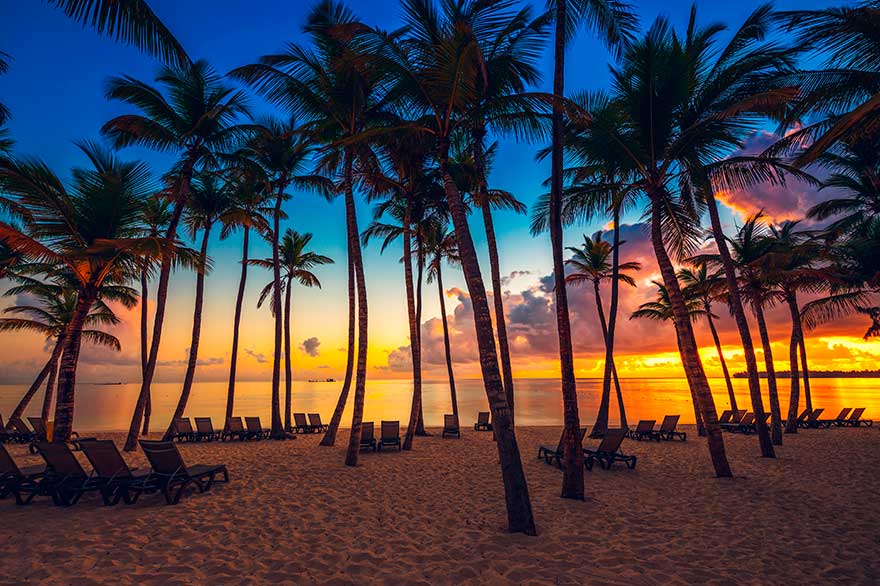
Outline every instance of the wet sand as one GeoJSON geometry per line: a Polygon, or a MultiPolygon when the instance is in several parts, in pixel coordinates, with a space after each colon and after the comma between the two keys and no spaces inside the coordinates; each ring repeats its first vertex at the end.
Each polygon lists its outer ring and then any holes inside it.
{"type": "MultiPolygon", "coordinates": [[[[188,463],[227,463],[232,481],[205,494],[186,493],[178,506],[166,506],[160,495],[146,495],[134,506],[103,507],[95,494],[69,509],[56,508],[46,496],[20,508],[9,498],[0,502],[2,585],[187,584],[593,584],[677,585],[880,584],[880,435],[877,428],[810,430],[786,437],[775,461],[760,458],[755,437],[724,435],[735,479],[714,479],[704,440],[690,435],[687,442],[624,442],[623,451],[639,456],[637,469],[594,470],[586,473],[587,502],[560,500],[561,471],[534,459],[538,444],[556,444],[560,428],[540,427],[517,429],[539,534],[536,538],[507,533],[501,479],[491,434],[465,430],[462,439],[417,438],[413,452],[364,453],[356,469],[343,466],[347,432],[342,431],[336,448],[319,447],[319,435],[304,435],[293,441],[195,444],[180,446],[188,463]]],[[[10,449],[20,465],[39,462],[22,445],[10,449]]],[[[145,467],[141,453],[130,455],[130,464],[145,467]]],[[[122,434],[102,434],[122,443],[122,434]]]]}

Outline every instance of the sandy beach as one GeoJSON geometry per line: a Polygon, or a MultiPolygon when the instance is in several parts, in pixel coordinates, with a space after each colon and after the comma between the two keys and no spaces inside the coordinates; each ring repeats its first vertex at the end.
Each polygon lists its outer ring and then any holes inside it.
{"type": "MultiPolygon", "coordinates": [[[[506,534],[501,482],[491,434],[465,431],[461,440],[418,437],[413,452],[364,454],[355,470],[342,464],[347,435],[343,430],[336,448],[319,447],[319,435],[304,435],[293,441],[181,445],[183,456],[190,463],[227,463],[232,481],[205,494],[187,493],[179,505],[167,507],[159,495],[146,495],[134,506],[103,507],[95,494],[69,509],[54,507],[46,497],[20,508],[10,498],[0,502],[0,515],[4,528],[0,585],[135,584],[603,584],[672,585],[875,584],[880,583],[880,434],[877,429],[808,430],[786,438],[776,461],[760,459],[754,437],[725,435],[735,479],[714,479],[703,441],[694,437],[683,443],[624,442],[623,450],[639,457],[637,469],[587,472],[587,502],[558,499],[562,472],[534,459],[538,444],[557,442],[559,428],[537,427],[517,429],[540,535],[534,537],[506,534]]],[[[10,449],[20,465],[39,462],[22,445],[10,449]]],[[[139,452],[128,459],[132,465],[146,466],[139,452]]],[[[122,434],[101,434],[121,444],[122,434]]]]}

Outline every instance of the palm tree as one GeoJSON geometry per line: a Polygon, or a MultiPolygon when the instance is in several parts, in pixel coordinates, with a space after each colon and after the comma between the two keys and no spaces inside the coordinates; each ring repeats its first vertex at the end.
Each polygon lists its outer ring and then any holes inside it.
{"type": "Polygon", "coordinates": [[[212,229],[228,209],[230,202],[227,184],[214,174],[202,173],[194,177],[184,219],[184,223],[191,239],[195,240],[201,229],[202,235],[198,259],[191,339],[183,386],[179,400],[164,437],[167,442],[175,434],[175,421],[183,417],[192,387],[198,360],[206,274],[210,269],[210,260],[208,254],[208,248],[212,229]]]}
{"type": "Polygon", "coordinates": [[[69,438],[73,421],[77,366],[86,318],[102,296],[102,286],[127,282],[139,275],[141,259],[182,253],[177,247],[141,237],[143,201],[152,193],[150,176],[144,163],[123,163],[108,152],[91,143],[84,143],[80,148],[89,159],[92,168],[76,168],[68,188],[43,162],[0,159],[0,178],[5,190],[29,216],[26,232],[0,222],[0,236],[9,246],[38,261],[62,265],[71,275],[77,300],[69,323],[60,361],[54,434],[60,441],[69,438]]]}
{"type": "Polygon", "coordinates": [[[712,304],[722,292],[725,286],[725,279],[722,270],[710,270],[706,262],[698,262],[689,268],[683,268],[678,271],[679,280],[685,285],[683,292],[686,297],[699,299],[702,305],[703,313],[706,317],[719,358],[729,397],[731,408],[734,412],[738,410],[732,382],[718,333],[714,323],[717,316],[712,313],[712,304]]]}
{"type": "MultiPolygon", "coordinates": [[[[580,247],[568,247],[573,256],[564,263],[572,269],[566,278],[566,283],[572,284],[593,283],[594,295],[605,344],[607,344],[609,332],[602,303],[600,288],[602,281],[616,279],[632,287],[636,286],[635,279],[624,273],[642,270],[639,262],[629,262],[617,265],[617,275],[613,274],[612,265],[608,259],[613,256],[613,246],[602,238],[602,232],[598,230],[591,238],[584,234],[584,244],[580,247]]],[[[610,391],[606,393],[603,385],[603,393],[601,397],[599,411],[592,433],[594,437],[600,437],[607,431],[610,391]]],[[[611,374],[613,375],[617,396],[621,422],[621,428],[627,428],[626,415],[616,368],[612,357],[611,374]]]]}
{"type": "MultiPolygon", "coordinates": [[[[155,263],[145,263],[141,269],[140,278],[141,289],[140,296],[140,343],[142,380],[147,370],[149,346],[148,329],[148,305],[149,291],[148,287],[149,279],[155,271],[155,263]]],[[[165,232],[166,226],[170,220],[170,209],[167,201],[158,194],[145,202],[143,212],[143,219],[145,226],[144,236],[152,238],[159,238],[161,234],[165,232]]],[[[146,436],[149,432],[152,410],[151,394],[148,390],[144,410],[142,434],[146,436]]]]}
{"type": "Polygon", "coordinates": [[[564,415],[564,457],[565,465],[562,494],[563,498],[584,499],[581,444],[578,440],[580,424],[577,409],[577,398],[570,322],[564,270],[562,209],[563,187],[563,149],[564,133],[562,100],[565,96],[565,50],[580,25],[586,24],[597,33],[600,41],[616,53],[626,42],[635,27],[636,19],[628,4],[604,0],[550,0],[548,4],[554,20],[554,67],[552,120],[551,163],[551,184],[548,219],[553,263],[556,317],[559,341],[564,415]]]}
{"type": "Polygon", "coordinates": [[[449,10],[440,15],[430,0],[403,0],[405,36],[377,32],[376,36],[381,42],[381,64],[393,74],[397,91],[415,119],[406,126],[408,133],[433,138],[436,159],[457,240],[466,282],[473,306],[476,335],[484,384],[493,418],[505,490],[509,527],[511,531],[535,534],[535,528],[527,487],[499,366],[486,290],[467,220],[467,210],[461,193],[450,172],[450,146],[453,135],[464,127],[468,120],[465,114],[475,98],[475,87],[484,81],[477,57],[480,52],[468,24],[450,18],[449,10]]]}
{"type": "MultiPolygon", "coordinates": [[[[304,31],[311,37],[312,49],[292,44],[282,53],[263,56],[257,64],[240,67],[231,74],[248,83],[271,101],[303,119],[313,137],[326,145],[322,166],[341,176],[341,190],[344,194],[349,260],[353,267],[355,286],[349,286],[349,293],[357,296],[357,352],[354,405],[346,464],[356,466],[359,451],[365,389],[368,340],[368,318],[367,295],[354,196],[354,164],[368,148],[364,141],[355,141],[357,137],[381,118],[386,107],[386,90],[387,72],[377,66],[365,34],[368,30],[346,7],[331,0],[322,0],[310,11],[304,31]]],[[[348,387],[343,386],[340,399],[348,394],[348,387]]]]}
{"type": "MultiPolygon", "coordinates": [[[[306,287],[321,287],[320,281],[311,270],[317,266],[334,263],[331,258],[306,250],[314,236],[310,233],[300,233],[288,228],[281,239],[279,250],[280,262],[283,273],[281,287],[285,296],[283,308],[272,306],[273,313],[277,314],[283,311],[284,327],[285,370],[285,405],[284,426],[285,430],[291,430],[292,388],[291,327],[291,293],[294,279],[306,287]]],[[[269,295],[274,293],[275,282],[271,281],[262,289],[258,303],[259,308],[269,295]]],[[[271,269],[275,266],[272,258],[260,260],[254,259],[249,263],[271,269]]]]}
{"type": "MultiPolygon", "coordinates": [[[[106,94],[108,98],[120,100],[139,109],[143,113],[118,116],[105,124],[101,131],[118,147],[136,145],[177,154],[178,160],[167,191],[171,200],[172,211],[165,234],[167,243],[175,242],[179,223],[189,196],[190,186],[194,172],[204,165],[214,162],[217,152],[232,146],[244,134],[245,128],[235,125],[236,117],[247,113],[243,94],[226,87],[206,62],[198,61],[191,65],[179,68],[163,67],[155,80],[165,89],[165,95],[158,89],[131,77],[113,77],[107,82],[106,94]]],[[[149,357],[125,445],[127,452],[136,449],[139,429],[155,371],[164,321],[169,279],[174,258],[161,258],[156,294],[156,306],[149,357]]]]}
{"type": "Polygon", "coordinates": [[[444,345],[452,408],[453,414],[458,422],[458,406],[451,352],[451,348],[445,302],[446,292],[443,285],[442,274],[442,267],[444,262],[456,265],[460,265],[460,258],[454,234],[450,233],[446,224],[435,223],[426,235],[426,251],[429,259],[427,267],[427,282],[437,281],[440,307],[444,338],[444,345]]]}
{"type": "MultiPolygon", "coordinates": [[[[0,332],[30,331],[43,335],[53,348],[48,360],[10,415],[10,421],[21,417],[34,395],[48,377],[41,416],[45,420],[49,420],[58,364],[66,338],[66,330],[72,319],[77,303],[77,295],[74,290],[63,285],[41,282],[27,277],[24,282],[7,290],[3,296],[17,296],[26,295],[35,301],[22,305],[14,305],[5,309],[3,313],[20,317],[0,318],[0,332]]],[[[99,300],[94,305],[84,320],[82,335],[83,339],[94,344],[105,346],[117,351],[121,349],[119,341],[115,336],[96,328],[101,326],[118,324],[120,320],[104,302],[99,300]]],[[[136,302],[136,296],[126,296],[126,302],[130,305],[136,302]]]]}
{"type": "MultiPolygon", "coordinates": [[[[3,126],[7,120],[11,117],[11,111],[0,101],[0,155],[11,151],[13,144],[12,140],[8,138],[8,131],[3,126]]],[[[8,70],[8,61],[10,57],[7,53],[0,51],[0,75],[5,74],[8,70]]]]}
{"type": "Polygon", "coordinates": [[[264,236],[268,234],[270,229],[266,216],[271,212],[271,208],[267,207],[269,195],[264,182],[259,180],[259,174],[248,168],[245,161],[238,161],[240,166],[233,169],[230,178],[230,205],[221,218],[223,224],[221,238],[225,238],[240,227],[243,233],[241,271],[233,321],[233,332],[226,406],[226,423],[233,415],[241,317],[246,287],[249,261],[250,234],[252,230],[264,236]]]}
{"type": "MultiPolygon", "coordinates": [[[[676,330],[676,340],[680,340],[678,333],[678,324],[676,320],[671,298],[669,291],[666,286],[664,281],[651,281],[657,288],[657,296],[655,300],[641,304],[637,310],[632,313],[629,319],[648,319],[658,321],[672,321],[673,325],[676,330]]],[[[699,299],[695,297],[685,296],[684,301],[689,321],[696,321],[705,311],[699,299]]],[[[695,415],[695,419],[698,430],[698,435],[702,436],[707,434],[705,422],[692,386],[691,391],[695,415]]]]}

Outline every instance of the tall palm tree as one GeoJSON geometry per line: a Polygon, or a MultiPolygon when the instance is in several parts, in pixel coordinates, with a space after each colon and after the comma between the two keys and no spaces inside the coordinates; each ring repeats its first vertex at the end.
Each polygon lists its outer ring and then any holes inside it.
{"type": "Polygon", "coordinates": [[[451,347],[445,301],[446,295],[442,278],[442,268],[444,263],[460,265],[460,258],[454,234],[450,233],[446,225],[436,222],[427,233],[426,244],[426,249],[429,259],[427,267],[427,282],[437,281],[442,325],[443,327],[445,356],[449,383],[452,411],[458,421],[458,406],[451,352],[451,347]]]}
{"type": "Polygon", "coordinates": [[[578,440],[580,424],[577,409],[577,398],[570,322],[564,270],[562,216],[564,143],[563,108],[560,101],[565,97],[565,50],[581,25],[586,24],[597,33],[601,42],[616,53],[627,42],[636,24],[634,13],[628,4],[603,0],[550,0],[548,4],[554,20],[554,65],[553,94],[555,98],[552,111],[551,184],[548,217],[555,287],[555,304],[559,342],[564,416],[564,456],[565,466],[562,497],[584,500],[581,444],[578,440]]]}
{"type": "Polygon", "coordinates": [[[246,161],[237,160],[238,166],[232,168],[230,179],[230,205],[221,218],[223,224],[221,238],[225,238],[239,228],[243,231],[241,270],[233,321],[233,332],[226,406],[226,423],[233,416],[241,319],[247,280],[249,260],[250,235],[252,230],[265,237],[269,232],[269,223],[266,218],[272,211],[268,205],[269,195],[265,182],[259,179],[261,174],[247,167],[246,161]]]}
{"type": "MultiPolygon", "coordinates": [[[[2,313],[17,316],[0,318],[0,332],[11,332],[28,331],[40,334],[53,346],[48,360],[10,415],[10,421],[21,417],[34,395],[48,377],[41,416],[45,420],[49,420],[58,364],[66,338],[66,331],[72,319],[77,303],[77,295],[74,290],[63,285],[42,282],[27,278],[23,283],[8,289],[3,296],[18,296],[25,295],[34,300],[25,304],[6,307],[2,313]]],[[[85,341],[119,351],[122,347],[116,337],[96,327],[118,324],[120,320],[103,301],[97,301],[84,320],[82,336],[85,341]]],[[[130,304],[135,302],[136,297],[132,296],[126,301],[130,304]]]]}
{"type": "Polygon", "coordinates": [[[450,146],[454,134],[465,127],[467,109],[474,101],[476,85],[482,83],[482,70],[476,58],[479,53],[472,33],[466,23],[450,19],[448,10],[441,14],[430,0],[405,0],[402,4],[406,36],[377,32],[376,36],[381,42],[381,64],[391,72],[401,98],[414,119],[406,128],[409,133],[433,138],[436,159],[457,240],[466,282],[473,306],[476,335],[484,384],[493,418],[505,490],[509,527],[511,531],[535,534],[535,527],[527,487],[499,365],[486,290],[467,220],[467,210],[461,193],[450,171],[450,146]]]}
{"type": "Polygon", "coordinates": [[[682,291],[686,297],[696,298],[700,300],[719,358],[729,397],[731,408],[734,412],[738,410],[737,404],[730,375],[718,333],[714,323],[717,316],[712,313],[712,304],[723,290],[726,283],[722,270],[710,270],[706,262],[696,262],[691,268],[686,267],[679,270],[677,275],[686,288],[682,291]]]}
{"type": "MultiPolygon", "coordinates": [[[[341,177],[341,190],[344,194],[349,262],[353,268],[355,287],[349,286],[349,293],[357,296],[357,351],[354,405],[346,464],[352,466],[357,464],[359,450],[365,388],[368,339],[368,318],[367,295],[354,195],[354,163],[369,149],[365,142],[355,140],[382,117],[387,105],[386,90],[387,72],[378,66],[367,38],[368,29],[342,4],[329,0],[322,0],[309,13],[304,31],[310,36],[311,47],[290,44],[285,52],[261,57],[258,63],[238,68],[231,74],[248,83],[271,101],[303,119],[312,136],[326,146],[322,166],[341,177]]],[[[348,389],[344,385],[341,395],[347,395],[348,389]]],[[[350,347],[355,342],[350,335],[350,347]]]]}
{"type": "MultiPolygon", "coordinates": [[[[141,370],[142,380],[147,370],[149,346],[148,317],[149,279],[155,272],[155,263],[145,262],[141,268],[140,279],[141,288],[140,295],[140,338],[141,370]]],[[[144,236],[152,238],[159,238],[165,231],[171,215],[168,201],[158,194],[145,202],[143,212],[143,219],[145,227],[144,236]]],[[[144,410],[142,434],[146,436],[149,432],[152,412],[152,395],[148,390],[144,410]]]]}
{"type": "Polygon", "coordinates": [[[38,261],[63,266],[71,275],[77,300],[69,323],[60,361],[54,433],[59,440],[69,439],[73,421],[77,367],[85,320],[102,296],[102,287],[114,283],[125,283],[139,274],[141,259],[181,253],[170,246],[142,236],[142,203],[152,192],[150,176],[144,163],[123,163],[110,153],[91,143],[84,143],[80,148],[90,161],[91,168],[75,168],[68,187],[44,164],[38,161],[0,160],[0,179],[6,192],[29,216],[26,232],[0,222],[0,236],[9,246],[38,261]]]}
{"type": "MultiPolygon", "coordinates": [[[[177,230],[188,198],[193,174],[200,167],[215,162],[217,152],[232,147],[245,133],[245,128],[235,124],[236,119],[247,112],[243,93],[224,86],[217,75],[205,61],[198,61],[189,66],[176,68],[166,67],[161,69],[155,80],[165,91],[130,77],[115,77],[108,81],[105,94],[108,98],[122,101],[137,108],[142,113],[122,115],[109,120],[101,130],[118,147],[137,145],[165,152],[171,152],[179,156],[167,190],[172,210],[165,234],[165,240],[170,245],[177,237],[177,230]]],[[[156,367],[164,322],[169,280],[174,259],[169,257],[161,259],[156,292],[156,307],[147,365],[125,445],[127,452],[136,449],[139,430],[156,367]]]]}
{"type": "Polygon", "coordinates": [[[179,400],[164,437],[166,441],[171,439],[175,432],[175,421],[183,417],[193,385],[198,359],[204,299],[206,273],[210,270],[210,260],[208,253],[211,231],[228,209],[230,200],[227,184],[215,174],[202,173],[196,176],[192,184],[184,219],[184,223],[191,239],[195,240],[200,230],[202,234],[196,273],[196,282],[191,339],[183,386],[179,400]]]}
{"type": "MultiPolygon", "coordinates": [[[[283,308],[276,306],[271,307],[274,313],[283,312],[284,326],[285,376],[285,403],[284,426],[285,430],[291,430],[292,388],[291,325],[291,293],[294,279],[306,287],[321,287],[320,281],[312,271],[317,266],[334,263],[331,258],[306,250],[314,236],[310,233],[300,233],[288,228],[281,239],[279,251],[282,274],[281,286],[285,296],[283,308]]],[[[270,294],[274,294],[275,281],[271,281],[262,289],[258,303],[258,308],[270,294]]],[[[251,264],[271,269],[275,266],[272,258],[259,260],[255,259],[250,261],[251,264]]]]}
{"type": "MultiPolygon", "coordinates": [[[[671,321],[676,331],[676,341],[680,339],[678,332],[678,324],[676,320],[670,293],[666,286],[664,281],[651,281],[657,288],[657,296],[655,300],[641,304],[637,310],[632,313],[629,319],[648,319],[658,321],[671,321]]],[[[690,321],[696,321],[705,311],[699,299],[691,296],[684,296],[685,308],[690,321]]],[[[705,422],[692,386],[690,390],[692,396],[698,435],[702,436],[706,434],[705,422]]]]}
{"type": "Polygon", "coordinates": [[[290,186],[326,193],[331,192],[332,186],[326,178],[308,173],[313,151],[309,138],[293,119],[285,122],[270,118],[261,123],[256,134],[239,153],[260,169],[265,176],[268,190],[273,194],[274,202],[272,217],[271,237],[273,278],[272,303],[274,310],[274,344],[272,386],[272,416],[271,437],[283,440],[286,436],[281,414],[280,375],[283,330],[282,291],[282,269],[280,253],[280,222],[283,214],[282,202],[290,197],[287,191],[290,186]]]}
{"type": "MultiPolygon", "coordinates": [[[[608,259],[614,255],[611,243],[602,239],[603,233],[599,230],[591,238],[584,234],[584,244],[580,247],[568,247],[573,256],[564,263],[572,269],[566,277],[566,283],[573,284],[592,283],[604,342],[608,344],[609,330],[605,316],[600,289],[602,281],[616,279],[632,287],[636,286],[635,280],[625,272],[633,272],[641,270],[641,264],[633,261],[617,265],[616,276],[608,259]]],[[[607,431],[610,394],[610,385],[606,394],[603,384],[603,393],[600,400],[600,406],[593,432],[594,437],[600,437],[607,431]]],[[[619,380],[612,356],[611,372],[615,385],[622,428],[628,428],[619,380]]]]}

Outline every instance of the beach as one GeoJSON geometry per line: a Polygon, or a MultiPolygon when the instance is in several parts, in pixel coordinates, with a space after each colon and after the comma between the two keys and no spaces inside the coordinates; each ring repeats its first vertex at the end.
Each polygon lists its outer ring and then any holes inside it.
{"type": "MultiPolygon", "coordinates": [[[[536,537],[507,533],[501,478],[491,434],[466,429],[460,439],[419,438],[411,452],[363,453],[356,469],[342,465],[348,432],[342,429],[335,448],[318,447],[319,435],[300,435],[297,440],[183,444],[180,449],[187,463],[226,463],[232,480],[204,494],[186,493],[178,505],[166,506],[160,495],[145,495],[133,506],[104,507],[93,493],[71,508],[54,507],[46,496],[20,508],[10,498],[0,501],[0,515],[4,528],[0,585],[133,584],[541,584],[678,585],[875,584],[880,583],[880,499],[876,499],[880,470],[880,434],[876,428],[809,430],[786,436],[776,460],[760,459],[756,438],[724,434],[734,479],[714,479],[705,443],[689,425],[687,442],[624,442],[622,450],[639,458],[635,471],[624,467],[586,472],[586,502],[559,499],[561,471],[535,459],[538,445],[558,442],[559,427],[519,427],[517,433],[539,533],[536,537]]],[[[9,448],[20,466],[40,462],[21,445],[9,448]]],[[[126,456],[132,466],[146,466],[141,452],[126,456]]],[[[100,434],[122,444],[122,434],[100,434]]]]}

